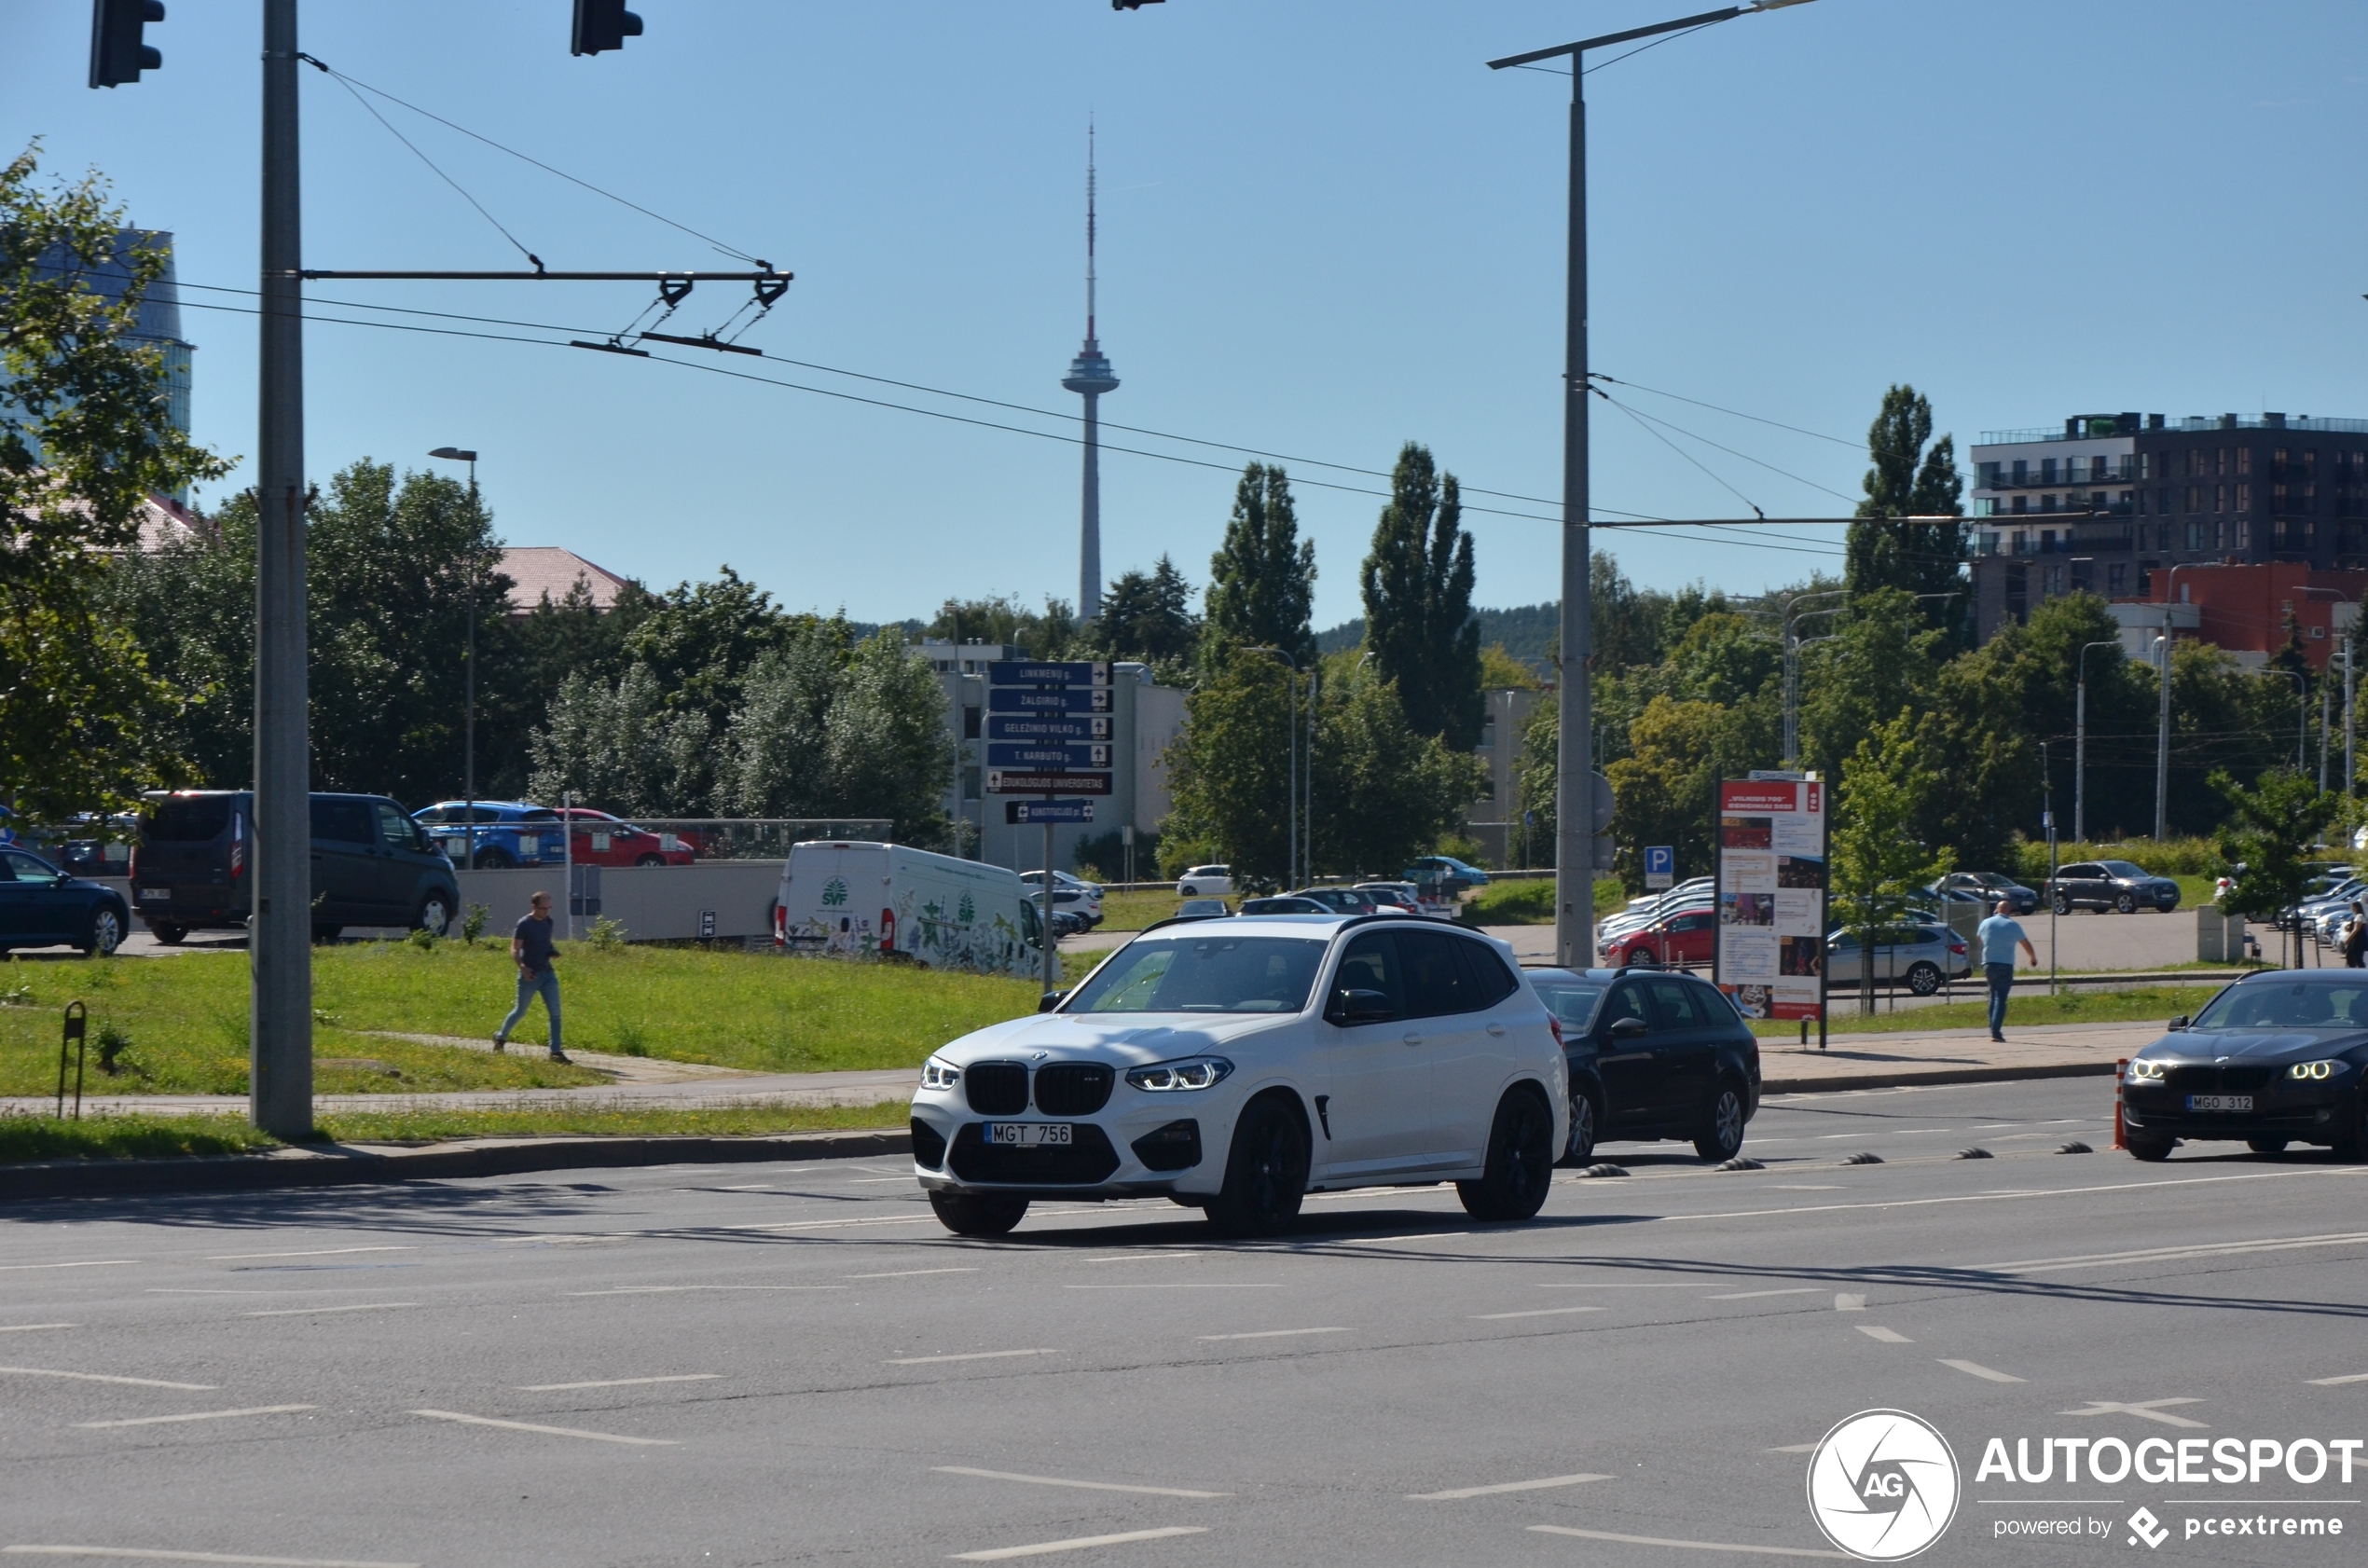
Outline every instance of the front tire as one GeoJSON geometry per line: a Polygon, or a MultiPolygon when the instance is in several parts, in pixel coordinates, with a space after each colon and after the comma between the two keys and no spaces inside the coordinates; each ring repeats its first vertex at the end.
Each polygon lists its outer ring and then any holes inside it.
{"type": "Polygon", "coordinates": [[[168,922],[151,922],[147,923],[150,934],[159,942],[169,946],[177,946],[184,942],[188,933],[188,928],[168,922]]]}
{"type": "Polygon", "coordinates": [[[1591,1092],[1574,1086],[1570,1096],[1572,1127],[1565,1155],[1566,1163],[1583,1167],[1591,1158],[1595,1149],[1602,1118],[1591,1092]]]}
{"type": "Polygon", "coordinates": [[[2068,897],[2058,894],[2054,900],[2053,904],[2054,912],[2058,915],[2068,915],[2072,913],[2072,904],[2068,897]]]}
{"type": "Polygon", "coordinates": [[[640,856],[635,862],[637,867],[657,867],[668,864],[664,857],[656,852],[640,856]]]}
{"type": "Polygon", "coordinates": [[[1720,1080],[1706,1115],[1702,1132],[1693,1142],[1700,1158],[1716,1164],[1731,1159],[1740,1152],[1744,1139],[1745,1120],[1742,1089],[1731,1079],[1720,1080]]]}
{"type": "Polygon", "coordinates": [[[112,956],[119,946],[124,933],[123,918],[114,907],[103,904],[93,910],[84,942],[77,944],[86,956],[112,956]]]}
{"type": "Polygon", "coordinates": [[[2368,1161],[2368,1104],[2364,1104],[2355,1115],[2349,1132],[2335,1138],[2331,1145],[2331,1153],[2336,1162],[2346,1163],[2360,1163],[2368,1161]]]}
{"type": "Polygon", "coordinates": [[[413,919],[413,928],[427,930],[431,935],[440,938],[447,933],[451,918],[450,905],[441,892],[429,894],[422,901],[413,919]]]}
{"type": "Polygon", "coordinates": [[[2134,896],[2127,891],[2117,896],[2114,901],[2114,907],[2117,912],[2124,915],[2134,915],[2137,911],[2137,901],[2134,896]]]}
{"type": "Polygon", "coordinates": [[[2290,1139],[2283,1137],[2259,1137],[2247,1139],[2247,1146],[2253,1152],[2265,1155],[2275,1155],[2282,1152],[2289,1147],[2290,1139]]]}
{"type": "Polygon", "coordinates": [[[2160,1162],[2168,1160],[2175,1140],[2168,1137],[2150,1137],[2132,1135],[2127,1137],[2127,1151],[2136,1159],[2148,1162],[2160,1162]]]}
{"type": "Polygon", "coordinates": [[[1929,997],[1941,989],[1942,976],[1937,967],[1928,961],[1919,961],[1911,966],[1906,976],[1907,985],[1914,996],[1929,997]]]}
{"type": "Polygon", "coordinates": [[[1310,1148],[1306,1130],[1292,1107],[1278,1098],[1262,1097],[1250,1103],[1235,1125],[1222,1188],[1206,1207],[1211,1225],[1228,1236],[1273,1235],[1289,1227],[1298,1216],[1310,1171],[1310,1148]]]}
{"type": "Polygon", "coordinates": [[[1484,1221],[1525,1221],[1542,1209],[1550,1185],[1552,1163],[1550,1112],[1534,1086],[1515,1085],[1500,1100],[1492,1127],[1483,1176],[1477,1181],[1457,1181],[1457,1193],[1468,1214],[1484,1221]]]}
{"type": "Polygon", "coordinates": [[[1009,1233],[1023,1219],[1029,1206],[1029,1199],[998,1194],[953,1193],[933,1190],[929,1194],[932,1209],[948,1231],[960,1236],[997,1237],[1009,1233]]]}
{"type": "Polygon", "coordinates": [[[1647,947],[1638,946],[1629,950],[1625,956],[1624,966],[1631,968],[1652,964],[1657,960],[1654,953],[1647,947]]]}

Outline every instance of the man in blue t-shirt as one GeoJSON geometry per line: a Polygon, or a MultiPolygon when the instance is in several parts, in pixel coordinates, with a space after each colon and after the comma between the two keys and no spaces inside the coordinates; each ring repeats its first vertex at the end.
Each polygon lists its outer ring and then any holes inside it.
{"type": "Polygon", "coordinates": [[[562,1050],[559,988],[554,961],[556,954],[549,894],[539,890],[531,895],[530,913],[516,921],[510,950],[518,976],[515,1007],[493,1035],[494,1051],[503,1051],[514,1029],[522,1022],[532,1000],[539,995],[544,1000],[549,1024],[549,1058],[563,1065],[571,1060],[562,1050]]]}
{"type": "Polygon", "coordinates": [[[2022,927],[2013,917],[2011,902],[2001,900],[1993,915],[1976,928],[1989,994],[1989,1022],[1991,1040],[2002,1042],[2008,998],[2015,981],[2015,950],[2017,944],[2032,965],[2036,966],[2036,954],[2022,927]]]}

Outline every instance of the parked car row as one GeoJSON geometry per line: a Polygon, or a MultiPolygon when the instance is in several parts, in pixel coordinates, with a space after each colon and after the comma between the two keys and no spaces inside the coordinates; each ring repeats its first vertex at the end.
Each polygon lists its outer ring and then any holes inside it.
{"type": "Polygon", "coordinates": [[[552,808],[516,801],[437,802],[413,815],[456,866],[490,870],[566,863],[645,867],[691,864],[701,846],[691,835],[648,831],[605,812],[581,807],[552,808]]]}

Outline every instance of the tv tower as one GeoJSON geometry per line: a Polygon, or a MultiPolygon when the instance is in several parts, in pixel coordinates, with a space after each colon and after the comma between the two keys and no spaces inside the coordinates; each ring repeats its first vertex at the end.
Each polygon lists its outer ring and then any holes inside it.
{"type": "Polygon", "coordinates": [[[1083,430],[1079,615],[1081,624],[1098,618],[1102,582],[1099,531],[1098,398],[1121,385],[1097,342],[1095,314],[1095,176],[1093,125],[1089,122],[1086,305],[1086,326],[1083,346],[1060,384],[1083,398],[1083,430]]]}

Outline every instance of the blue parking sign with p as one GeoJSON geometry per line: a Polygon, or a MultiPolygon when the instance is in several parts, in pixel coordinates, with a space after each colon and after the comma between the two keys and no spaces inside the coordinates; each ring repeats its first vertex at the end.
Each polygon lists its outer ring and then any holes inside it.
{"type": "Polygon", "coordinates": [[[1646,846],[1643,852],[1645,888],[1650,889],[1665,889],[1673,885],[1674,846],[1646,846]]]}

